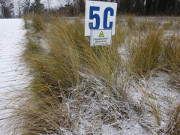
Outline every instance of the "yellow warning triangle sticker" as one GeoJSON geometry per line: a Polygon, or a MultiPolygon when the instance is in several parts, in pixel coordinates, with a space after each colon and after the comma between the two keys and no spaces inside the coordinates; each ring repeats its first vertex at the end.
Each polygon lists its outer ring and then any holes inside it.
{"type": "Polygon", "coordinates": [[[104,35],[103,31],[101,31],[99,37],[104,37],[104,35]]]}

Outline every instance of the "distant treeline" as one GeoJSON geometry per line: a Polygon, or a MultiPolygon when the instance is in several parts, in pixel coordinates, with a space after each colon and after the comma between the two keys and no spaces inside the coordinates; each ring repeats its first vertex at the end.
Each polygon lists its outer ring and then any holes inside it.
{"type": "MultiPolygon", "coordinates": [[[[180,15],[180,0],[102,0],[104,1],[112,2],[116,2],[118,5],[118,10],[117,8],[118,13],[125,14],[146,15],[148,16],[153,15],[165,15],[169,16],[173,15],[176,16],[180,15]]],[[[85,0],[64,0],[67,2],[65,6],[66,7],[63,7],[59,8],[60,14],[61,12],[65,13],[72,14],[84,13],[85,9],[85,0]]],[[[97,1],[101,1],[101,0],[94,0],[97,1]]]]}
{"type": "MultiPolygon", "coordinates": [[[[52,8],[52,0],[46,0],[46,2],[47,6],[45,7],[41,0],[17,0],[17,10],[18,14],[14,15],[14,9],[13,0],[0,0],[0,18],[5,18],[20,17],[24,14],[29,13],[52,13],[70,16],[72,16],[80,14],[84,14],[85,10],[85,1],[87,0],[63,0],[64,4],[64,6],[56,7],[56,9],[52,8]]],[[[152,16],[162,15],[167,16],[179,16],[180,14],[180,0],[102,0],[104,1],[112,2],[116,2],[118,5],[117,13],[122,14],[128,14],[152,16]]],[[[58,1],[61,2],[58,4],[62,4],[62,1],[58,1]]],[[[93,0],[96,1],[101,1],[101,0],[93,0]]]]}
{"type": "MultiPolygon", "coordinates": [[[[121,13],[128,14],[145,15],[177,15],[175,16],[180,15],[180,0],[116,0],[116,1],[118,4],[118,12],[121,13]]],[[[114,0],[110,0],[112,1],[114,0]]]]}

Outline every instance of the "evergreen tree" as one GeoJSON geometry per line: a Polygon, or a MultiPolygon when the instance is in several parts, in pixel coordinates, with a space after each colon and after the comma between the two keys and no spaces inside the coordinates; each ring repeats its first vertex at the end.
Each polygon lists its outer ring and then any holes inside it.
{"type": "Polygon", "coordinates": [[[145,10],[145,0],[135,0],[135,8],[134,6],[135,9],[134,10],[137,15],[143,15],[145,10]]]}
{"type": "Polygon", "coordinates": [[[41,3],[41,0],[35,0],[32,4],[31,2],[30,11],[30,12],[35,13],[41,13],[45,10],[44,6],[45,5],[41,3]]]}
{"type": "Polygon", "coordinates": [[[85,4],[84,0],[79,0],[80,13],[84,13],[85,11],[85,4]]]}

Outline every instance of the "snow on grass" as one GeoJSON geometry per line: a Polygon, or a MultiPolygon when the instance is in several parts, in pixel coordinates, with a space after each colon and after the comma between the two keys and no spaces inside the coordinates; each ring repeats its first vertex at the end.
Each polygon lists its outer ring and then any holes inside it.
{"type": "Polygon", "coordinates": [[[129,90],[128,88],[128,94],[127,94],[132,103],[133,103],[137,106],[141,106],[141,108],[144,108],[140,118],[137,119],[141,120],[140,124],[145,127],[151,129],[151,133],[157,134],[158,132],[165,131],[169,120],[171,111],[180,103],[179,91],[171,88],[173,87],[169,84],[170,80],[170,76],[166,73],[162,72],[158,72],[157,74],[150,77],[151,78],[146,78],[139,80],[139,82],[133,84],[129,90]],[[153,109],[157,109],[159,117],[160,117],[160,124],[158,127],[156,119],[157,118],[155,114],[153,114],[153,109]]]}
{"type": "MultiPolygon", "coordinates": [[[[161,134],[159,133],[166,134],[166,129],[168,124],[171,111],[180,103],[179,92],[171,87],[170,80],[170,75],[165,72],[151,73],[154,75],[151,75],[146,78],[140,78],[128,77],[125,69],[122,69],[118,81],[118,87],[112,86],[110,93],[105,82],[93,74],[91,75],[80,73],[82,84],[69,88],[70,93],[65,96],[62,104],[66,104],[68,117],[72,118],[73,125],[71,130],[61,127],[59,127],[63,133],[69,135],[73,134],[77,134],[84,135],[88,134],[99,135],[99,134],[106,135],[142,135],[161,134]]],[[[24,65],[19,66],[15,64],[20,62],[17,59],[21,52],[22,46],[20,46],[18,50],[8,51],[13,54],[11,56],[7,55],[3,55],[3,60],[8,58],[8,62],[5,60],[0,61],[4,64],[1,65],[11,65],[13,66],[8,68],[2,66],[3,70],[2,75],[5,74],[7,75],[0,78],[0,82],[3,82],[3,87],[8,88],[10,84],[10,91],[14,85],[18,84],[22,84],[25,74],[20,75],[24,69],[24,65]],[[15,72],[11,72],[12,68],[15,72]],[[15,71],[13,67],[16,67],[15,71]],[[16,78],[14,83],[14,78],[16,78]]],[[[128,48],[121,47],[119,50],[120,56],[124,62],[128,61],[128,48]]],[[[46,42],[42,40],[40,44],[46,45],[46,42]]],[[[23,36],[22,32],[19,38],[19,42],[23,36]]],[[[14,45],[15,41],[10,44],[14,45]]],[[[18,22],[22,25],[22,21],[18,22]]],[[[132,40],[133,40],[137,37],[133,37],[132,40]]],[[[3,48],[7,49],[6,46],[3,48]]]]}

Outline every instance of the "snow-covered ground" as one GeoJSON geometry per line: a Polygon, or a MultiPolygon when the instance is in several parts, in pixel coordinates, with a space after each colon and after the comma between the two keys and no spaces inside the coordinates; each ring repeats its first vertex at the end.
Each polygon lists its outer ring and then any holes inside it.
{"type": "Polygon", "coordinates": [[[28,82],[26,69],[25,65],[21,62],[20,57],[22,53],[23,48],[23,44],[22,44],[24,37],[26,31],[23,28],[24,23],[22,19],[0,19],[0,135],[4,135],[6,130],[4,127],[6,122],[4,121],[8,120],[9,112],[11,110],[7,110],[7,107],[10,102],[9,98],[11,97],[9,92],[16,90],[18,90],[24,88],[28,82]]]}

